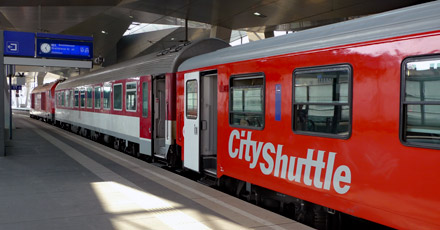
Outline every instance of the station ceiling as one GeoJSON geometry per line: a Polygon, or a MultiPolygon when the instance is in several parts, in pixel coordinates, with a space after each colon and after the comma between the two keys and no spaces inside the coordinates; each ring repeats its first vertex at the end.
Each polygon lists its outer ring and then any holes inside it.
{"type": "Polygon", "coordinates": [[[61,0],[1,0],[0,5],[0,29],[4,30],[34,32],[58,33],[87,36],[93,36],[95,42],[94,55],[107,55],[110,50],[115,50],[124,33],[132,22],[174,25],[184,26],[184,19],[192,21],[234,30],[261,32],[277,30],[300,30],[341,21],[357,17],[422,3],[427,0],[270,0],[61,0]],[[260,15],[256,16],[257,11],[260,15]]]}

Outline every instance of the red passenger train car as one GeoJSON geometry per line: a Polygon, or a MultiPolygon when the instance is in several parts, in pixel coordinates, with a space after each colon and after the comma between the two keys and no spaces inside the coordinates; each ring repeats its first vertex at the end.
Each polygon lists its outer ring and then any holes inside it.
{"type": "Polygon", "coordinates": [[[55,89],[57,85],[60,81],[55,81],[55,82],[44,84],[45,85],[35,87],[31,93],[31,102],[30,117],[40,119],[50,123],[54,122],[55,118],[55,110],[54,101],[55,89]]]}
{"type": "Polygon", "coordinates": [[[177,77],[177,144],[181,147],[183,164],[185,168],[217,178],[233,187],[234,193],[261,202],[268,198],[279,201],[280,207],[294,206],[295,218],[311,222],[313,226],[323,228],[340,221],[340,212],[398,229],[440,229],[440,223],[440,45],[440,1],[425,4],[255,42],[240,46],[223,49],[189,59],[180,65],[177,77]]]}

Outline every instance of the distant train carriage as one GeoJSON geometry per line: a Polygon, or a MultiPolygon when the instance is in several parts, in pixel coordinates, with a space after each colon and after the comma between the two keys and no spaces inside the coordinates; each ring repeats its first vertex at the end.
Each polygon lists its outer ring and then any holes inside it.
{"type": "Polygon", "coordinates": [[[30,117],[41,119],[50,123],[55,122],[55,110],[54,101],[55,89],[59,81],[54,82],[35,87],[31,93],[31,102],[30,117]]]}
{"type": "Polygon", "coordinates": [[[229,188],[236,194],[261,202],[268,198],[278,201],[280,208],[291,206],[296,219],[307,221],[316,227],[323,228],[341,220],[340,212],[399,229],[440,229],[440,223],[440,131],[440,1],[381,14],[295,33],[216,51],[189,59],[180,65],[177,80],[177,143],[182,149],[184,167],[228,182],[229,188]]]}
{"type": "Polygon", "coordinates": [[[68,128],[85,136],[89,136],[95,140],[101,140],[111,144],[116,148],[134,154],[152,156],[156,158],[174,162],[178,162],[180,158],[175,150],[175,90],[176,84],[175,73],[179,64],[190,57],[212,51],[230,45],[218,39],[208,39],[192,43],[186,43],[164,51],[141,57],[70,79],[58,85],[56,89],[56,121],[58,125],[68,128]]]}

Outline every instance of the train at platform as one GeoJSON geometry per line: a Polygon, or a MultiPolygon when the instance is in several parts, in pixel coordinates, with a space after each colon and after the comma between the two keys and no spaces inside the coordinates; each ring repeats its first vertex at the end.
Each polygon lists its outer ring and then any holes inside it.
{"type": "MultiPolygon", "coordinates": [[[[45,88],[55,87],[46,102],[53,100],[54,115],[51,121],[59,126],[110,145],[117,149],[139,157],[164,162],[172,167],[191,171],[227,191],[244,199],[280,210],[295,219],[320,229],[350,229],[352,223],[358,221],[368,226],[370,222],[397,229],[440,229],[440,166],[440,24],[440,2],[436,1],[268,39],[233,47],[218,39],[209,39],[188,43],[53,84],[45,88]]],[[[36,89],[32,94],[33,118],[42,108],[43,89],[36,89]]]]}

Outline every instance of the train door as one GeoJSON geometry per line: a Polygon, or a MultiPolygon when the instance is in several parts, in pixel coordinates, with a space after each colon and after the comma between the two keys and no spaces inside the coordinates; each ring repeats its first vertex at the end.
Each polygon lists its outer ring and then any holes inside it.
{"type": "Polygon", "coordinates": [[[45,113],[43,112],[46,111],[47,107],[46,109],[46,94],[47,93],[43,92],[41,94],[41,112],[45,113]]]}
{"type": "Polygon", "coordinates": [[[213,175],[217,175],[217,72],[211,71],[211,72],[200,73],[200,86],[201,84],[200,97],[200,153],[202,161],[201,168],[203,172],[213,175]]]}
{"type": "Polygon", "coordinates": [[[183,131],[184,135],[184,167],[198,172],[200,171],[200,167],[199,160],[200,162],[199,149],[199,132],[200,120],[199,101],[200,95],[199,90],[200,86],[199,82],[200,78],[199,76],[199,72],[194,72],[192,73],[186,73],[184,76],[184,125],[183,131]]]}
{"type": "Polygon", "coordinates": [[[154,156],[161,158],[165,160],[168,149],[166,145],[166,102],[166,86],[165,75],[161,75],[157,76],[154,76],[152,80],[152,87],[153,85],[152,93],[154,101],[153,102],[153,114],[152,118],[153,132],[152,131],[153,137],[153,142],[154,156]]]}
{"type": "Polygon", "coordinates": [[[141,104],[141,109],[142,113],[140,119],[140,140],[139,153],[147,155],[152,157],[152,127],[151,123],[152,119],[151,118],[152,114],[151,105],[151,76],[144,76],[140,78],[140,84],[139,88],[140,88],[139,92],[141,104]]]}
{"type": "Polygon", "coordinates": [[[201,171],[209,174],[216,175],[217,171],[217,110],[217,75],[216,71],[210,71],[208,72],[198,72],[185,74],[185,78],[184,93],[185,97],[184,104],[184,155],[184,167],[199,172],[201,171]]]}

